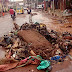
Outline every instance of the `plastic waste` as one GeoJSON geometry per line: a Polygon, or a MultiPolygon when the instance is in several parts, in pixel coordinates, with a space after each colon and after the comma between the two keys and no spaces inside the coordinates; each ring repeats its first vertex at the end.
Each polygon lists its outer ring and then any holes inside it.
{"type": "Polygon", "coordinates": [[[35,22],[35,24],[40,24],[37,22],[35,22]]]}
{"type": "Polygon", "coordinates": [[[52,70],[52,66],[49,66],[46,71],[47,72],[52,70]]]}
{"type": "Polygon", "coordinates": [[[6,47],[9,48],[13,47],[12,46],[12,44],[10,44],[6,47]]]}
{"type": "Polygon", "coordinates": [[[9,44],[13,41],[11,41],[11,37],[9,37],[6,35],[4,35],[4,39],[7,44],[9,44]]]}
{"type": "Polygon", "coordinates": [[[36,55],[32,49],[30,52],[33,56],[37,56],[36,55]]]}
{"type": "Polygon", "coordinates": [[[16,35],[17,35],[18,31],[17,30],[13,33],[16,35]]]}
{"type": "Polygon", "coordinates": [[[51,60],[55,60],[55,61],[60,59],[62,57],[58,56],[53,56],[55,57],[51,57],[51,60]]]}
{"type": "Polygon", "coordinates": [[[50,65],[50,61],[46,60],[43,60],[43,62],[42,60],[40,64],[37,68],[38,70],[45,69],[49,67],[50,65]]]}
{"type": "Polygon", "coordinates": [[[67,56],[72,60],[72,56],[70,55],[67,56]]]}
{"type": "Polygon", "coordinates": [[[40,55],[37,55],[37,58],[43,59],[42,58],[40,55]]]}

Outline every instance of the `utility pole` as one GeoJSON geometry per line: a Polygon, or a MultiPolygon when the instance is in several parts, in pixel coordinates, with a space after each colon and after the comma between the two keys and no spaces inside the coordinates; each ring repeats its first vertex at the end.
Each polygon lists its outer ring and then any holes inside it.
{"type": "Polygon", "coordinates": [[[15,5],[14,0],[13,1],[14,4],[13,4],[13,8],[14,10],[14,5],[15,5]]]}
{"type": "Polygon", "coordinates": [[[27,0],[28,8],[29,6],[29,1],[27,0]]]}
{"type": "Polygon", "coordinates": [[[45,0],[44,1],[44,10],[46,10],[46,4],[45,0]]]}
{"type": "MultiPolygon", "coordinates": [[[[36,8],[38,5],[38,0],[37,1],[37,5],[36,8]]],[[[37,9],[38,11],[38,8],[37,9]]]]}
{"type": "Polygon", "coordinates": [[[25,0],[23,0],[23,6],[25,6],[25,0]]]}
{"type": "Polygon", "coordinates": [[[32,0],[31,1],[31,9],[32,7],[32,0]]]}
{"type": "Polygon", "coordinates": [[[1,14],[2,17],[3,7],[3,0],[1,0],[2,2],[1,14]]]}
{"type": "Polygon", "coordinates": [[[54,0],[53,1],[53,13],[54,11],[54,0]]]}
{"type": "Polygon", "coordinates": [[[63,12],[64,10],[64,0],[63,1],[63,12]]]}

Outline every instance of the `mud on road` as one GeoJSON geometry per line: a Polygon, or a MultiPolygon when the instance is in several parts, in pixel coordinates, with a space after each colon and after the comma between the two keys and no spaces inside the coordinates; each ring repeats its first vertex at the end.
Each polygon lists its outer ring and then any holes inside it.
{"type": "MultiPolygon", "coordinates": [[[[16,59],[15,57],[17,56],[17,53],[19,53],[17,59],[20,58],[18,59],[20,59],[28,57],[30,54],[31,56],[31,54],[28,53],[30,53],[31,49],[35,54],[35,55],[39,55],[43,57],[43,59],[51,60],[51,56],[52,57],[56,55],[58,55],[62,56],[69,53],[72,48],[72,35],[70,33],[72,32],[68,33],[69,32],[69,30],[71,31],[68,27],[67,29],[69,29],[68,31],[68,32],[62,33],[60,33],[58,36],[58,32],[62,32],[66,31],[66,29],[65,30],[64,25],[66,26],[64,23],[63,25],[61,24],[58,25],[57,20],[52,20],[51,18],[49,22],[49,19],[46,18],[45,17],[41,18],[43,16],[40,16],[41,19],[40,21],[44,18],[46,19],[42,22],[47,23],[49,24],[46,24],[47,28],[50,28],[51,32],[47,30],[43,32],[42,30],[41,32],[33,28],[33,29],[29,27],[31,25],[29,24],[22,29],[20,29],[20,26],[16,26],[19,27],[15,29],[14,32],[9,32],[12,33],[8,35],[8,37],[6,37],[7,40],[4,39],[5,45],[5,48],[12,48],[7,50],[9,51],[7,51],[9,55],[10,50],[11,52],[11,49],[14,50],[16,51],[11,54],[10,55],[9,57],[14,57],[12,58],[16,59]],[[28,54],[29,54],[27,57],[26,55],[25,57],[25,52],[24,54],[25,50],[27,54],[28,54]],[[11,40],[9,39],[13,40],[13,43],[9,42],[7,42],[11,40]],[[27,46],[26,46],[22,43],[26,43],[27,46]],[[47,31],[47,33],[43,33],[45,32],[47,31]],[[26,48],[28,48],[28,52],[27,50],[26,48]],[[63,30],[64,30],[64,31],[60,31],[63,30]],[[56,24],[56,28],[55,26],[56,24]],[[15,54],[16,56],[14,56],[15,54]],[[12,34],[12,37],[11,35],[12,34]]],[[[27,71],[31,72],[34,72],[34,70],[32,70],[35,69],[35,72],[38,71],[36,68],[36,67],[37,66],[33,67],[33,69],[30,70],[30,68],[29,68],[25,71],[29,72],[27,71]]],[[[54,62],[56,66],[57,63],[57,67],[58,65],[59,67],[58,63],[62,63],[66,61],[62,61],[66,59],[64,59],[62,60],[60,60],[56,63],[57,62],[54,62]]],[[[66,65],[70,64],[70,63],[69,58],[70,60],[69,56],[67,61],[69,61],[69,63],[66,65]]],[[[20,72],[24,69],[22,68],[17,68],[20,69],[20,72]]],[[[12,70],[11,71],[11,72],[15,70],[16,72],[17,70],[18,69],[14,69],[12,70]]],[[[62,68],[60,65],[59,69],[55,69],[57,70],[61,70],[60,69],[60,66],[62,70],[62,68]]],[[[4,51],[3,54],[3,58],[5,54],[5,53],[4,51]]],[[[25,66],[27,67],[23,67],[26,68],[31,66],[25,66]]],[[[4,44],[0,44],[0,45],[4,45],[4,44]]],[[[55,65],[54,68],[56,68],[55,65]]],[[[31,24],[34,25],[36,24],[31,24]]],[[[35,18],[36,20],[36,17],[35,18]]],[[[64,67],[65,69],[65,66],[64,67]]]]}
{"type": "Polygon", "coordinates": [[[23,38],[23,40],[27,42],[28,44],[32,44],[30,46],[31,50],[33,50],[37,55],[41,55],[43,57],[47,59],[48,58],[51,56],[55,55],[54,54],[52,47],[49,41],[47,40],[46,39],[46,38],[39,33],[34,30],[22,30],[18,32],[18,35],[23,38]]]}

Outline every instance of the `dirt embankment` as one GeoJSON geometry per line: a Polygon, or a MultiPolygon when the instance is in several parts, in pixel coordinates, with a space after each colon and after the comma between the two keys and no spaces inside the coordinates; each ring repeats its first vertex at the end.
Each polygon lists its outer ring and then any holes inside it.
{"type": "Polygon", "coordinates": [[[38,54],[47,59],[49,58],[49,57],[54,55],[54,50],[48,40],[46,40],[46,38],[39,33],[33,30],[22,30],[18,32],[18,35],[23,38],[23,40],[27,42],[29,45],[30,43],[30,47],[38,56],[38,54]]]}

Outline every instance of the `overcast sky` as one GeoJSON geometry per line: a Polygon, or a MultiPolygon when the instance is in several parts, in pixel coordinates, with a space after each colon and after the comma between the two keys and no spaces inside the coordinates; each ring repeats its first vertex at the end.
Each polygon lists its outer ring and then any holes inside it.
{"type": "Polygon", "coordinates": [[[24,1],[22,0],[10,0],[13,1],[24,1]]]}

